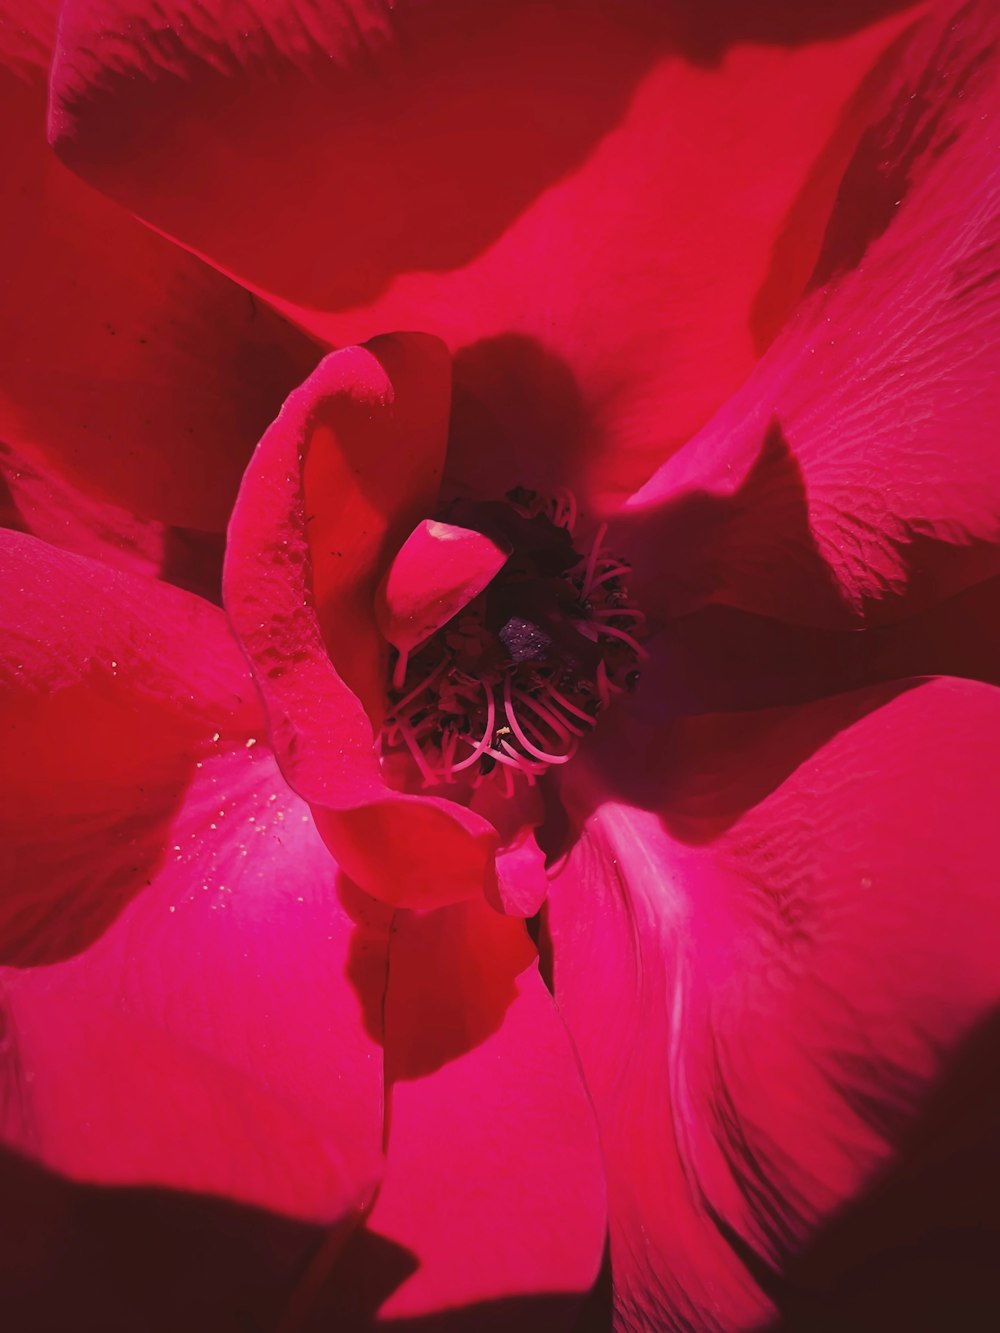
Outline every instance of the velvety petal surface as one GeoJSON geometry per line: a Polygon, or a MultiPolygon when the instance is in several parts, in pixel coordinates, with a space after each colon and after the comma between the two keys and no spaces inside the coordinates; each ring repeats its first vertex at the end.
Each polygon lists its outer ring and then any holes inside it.
{"type": "Polygon", "coordinates": [[[538,972],[536,953],[521,922],[501,917],[480,901],[421,915],[397,911],[393,922],[384,1015],[389,1114],[385,1179],[365,1227],[351,1239],[316,1314],[316,1328],[396,1325],[437,1328],[477,1330],[512,1327],[551,1330],[571,1328],[575,1309],[596,1278],[605,1243],[605,1184],[595,1121],[569,1038],[538,972]]]}
{"type": "Polygon", "coordinates": [[[443,344],[422,334],[376,338],[368,348],[349,348],[330,355],[290,398],[262,440],[247,471],[230,526],[225,569],[225,605],[249,659],[266,707],[278,759],[287,780],[312,806],[321,832],[345,869],[366,891],[395,904],[427,906],[480,895],[492,880],[496,832],[486,820],[447,799],[399,794],[385,785],[376,756],[373,725],[379,725],[387,686],[388,644],[377,631],[375,594],[401,545],[434,505],[442,471],[450,388],[449,359],[443,344]]]}
{"type": "Polygon", "coordinates": [[[788,620],[828,626],[895,621],[1000,571],[1000,458],[995,445],[1000,382],[1000,17],[995,4],[972,2],[935,7],[904,46],[885,96],[846,171],[808,294],[791,326],[775,343],[745,386],[630,504],[631,518],[617,536],[640,564],[636,590],[645,605],[677,613],[709,600],[788,620]]]}
{"type": "Polygon", "coordinates": [[[909,18],[907,8],[879,2],[832,7],[770,0],[758,5],[538,0],[470,7],[455,0],[385,5],[376,0],[247,2],[224,12],[181,0],[66,0],[52,85],[50,129],[59,153],[81,174],[335,344],[357,342],[387,328],[418,327],[440,335],[458,355],[457,380],[466,395],[451,464],[456,480],[501,494],[510,484],[574,484],[585,498],[604,505],[629,493],[739,385],[797,297],[817,257],[825,216],[880,74],[867,77],[909,18]],[[482,452],[482,417],[502,448],[482,452]]]}
{"type": "MultiPolygon", "coordinates": [[[[0,1112],[4,1146],[77,1183],[204,1194],[306,1222],[283,1255],[282,1283],[325,1238],[330,1224],[352,1222],[377,1182],[381,1157],[382,1081],[379,1042],[363,1025],[368,992],[385,986],[386,920],[345,907],[338,869],[315,831],[307,806],[287,789],[268,750],[252,683],[221,612],[182,592],[54,550],[28,536],[0,533],[0,610],[4,622],[0,707],[5,752],[0,839],[0,1011],[3,1021],[0,1112]]],[[[130,1211],[109,1204],[88,1214],[109,1247],[130,1211]]],[[[73,1232],[73,1208],[52,1221],[53,1235],[73,1232]]],[[[51,1252],[39,1243],[38,1264],[51,1264],[51,1252]]]]}
{"type": "Polygon", "coordinates": [[[5,127],[0,152],[0,245],[11,259],[0,282],[0,437],[38,471],[77,488],[94,504],[124,511],[122,543],[129,546],[129,517],[169,527],[222,530],[252,447],[287,393],[316,363],[315,345],[238,286],[140,224],[121,208],[85,185],[60,163],[46,142],[46,77],[55,5],[0,3],[0,112],[5,127]]]}
{"type": "Polygon", "coordinates": [[[744,710],[805,702],[879,682],[924,675],[953,675],[1000,685],[1000,581],[1000,576],[977,584],[901,622],[858,630],[833,629],[789,623],[716,604],[671,621],[645,644],[651,656],[643,665],[640,688],[630,699],[617,701],[615,715],[629,713],[647,724],[689,714],[744,710]]]}
{"type": "Polygon", "coordinates": [[[567,771],[562,787],[577,835],[550,888],[548,915],[556,1002],[574,1037],[599,1120],[608,1174],[617,1325],[624,1330],[747,1330],[805,1309],[782,1329],[937,1327],[989,1327],[989,1274],[1000,1226],[989,1176],[993,1134],[968,1109],[996,1104],[983,1093],[996,1060],[979,1043],[1000,1002],[1000,914],[995,891],[996,746],[1000,737],[1000,692],[982,683],[939,679],[880,686],[794,708],[692,718],[625,735],[567,771]],[[853,1305],[836,1307],[837,1284],[853,1290],[853,1305]],[[964,1051],[979,1042],[971,1076],[964,1051]]]}
{"type": "Polygon", "coordinates": [[[98,495],[87,493],[63,476],[58,466],[0,442],[0,526],[28,533],[52,544],[99,560],[126,572],[160,578],[199,594],[216,603],[221,600],[221,574],[224,533],[175,526],[150,518],[144,518],[98,495]]]}
{"type": "Polygon", "coordinates": [[[380,628],[385,638],[402,652],[408,652],[426,639],[478,596],[503,566],[510,554],[487,536],[472,530],[433,520],[425,520],[418,524],[400,549],[376,593],[375,609],[380,628]]]}

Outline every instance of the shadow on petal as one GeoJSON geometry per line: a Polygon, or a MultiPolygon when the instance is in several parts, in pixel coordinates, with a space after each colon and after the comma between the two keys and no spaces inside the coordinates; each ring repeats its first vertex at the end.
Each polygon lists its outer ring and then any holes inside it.
{"type": "Polygon", "coordinates": [[[262,1333],[273,1328],[299,1270],[326,1237],[327,1229],[218,1198],[153,1188],[112,1188],[72,1182],[5,1150],[0,1150],[0,1284],[4,1293],[4,1326],[18,1333],[47,1333],[56,1328],[87,1333],[175,1333],[180,1327],[193,1333],[262,1333]]]}
{"type": "Polygon", "coordinates": [[[890,1328],[906,1329],[908,1333],[934,1333],[947,1328],[963,1329],[963,1333],[983,1333],[1000,1325],[1000,1282],[996,1273],[1000,1248],[1000,1140],[995,1129],[1000,1120],[1000,1017],[998,1013],[979,1028],[954,1060],[918,1123],[904,1140],[893,1167],[866,1196],[849,1205],[803,1253],[789,1263],[779,1291],[773,1292],[782,1315],[770,1327],[770,1333],[881,1333],[890,1328]]]}

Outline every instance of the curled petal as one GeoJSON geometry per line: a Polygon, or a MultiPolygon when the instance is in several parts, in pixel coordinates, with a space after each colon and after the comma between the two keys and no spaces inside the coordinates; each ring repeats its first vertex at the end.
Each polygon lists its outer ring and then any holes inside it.
{"type": "Polygon", "coordinates": [[[374,608],[377,588],[407,535],[434,505],[442,468],[450,386],[448,353],[435,339],[402,334],[332,354],[291,398],[262,440],[245,477],[230,528],[225,570],[225,606],[247,653],[266,706],[277,756],[288,781],[313,807],[320,830],[346,871],[366,890],[393,903],[426,906],[480,894],[492,880],[496,833],[487,821],[447,799],[401,795],[384,783],[373,745],[373,723],[380,721],[386,689],[388,646],[378,631],[374,608]]]}

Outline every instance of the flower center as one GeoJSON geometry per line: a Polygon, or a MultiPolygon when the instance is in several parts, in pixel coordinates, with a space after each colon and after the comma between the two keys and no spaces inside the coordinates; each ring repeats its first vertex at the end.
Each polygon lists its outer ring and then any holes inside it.
{"type": "Polygon", "coordinates": [[[384,763],[408,754],[426,787],[471,778],[474,787],[490,776],[502,781],[507,795],[513,794],[517,776],[531,784],[551,766],[566,763],[614,697],[633,688],[638,678],[644,616],[630,601],[627,585],[629,566],[603,548],[606,525],[599,527],[585,553],[575,546],[576,504],[567,492],[550,500],[518,487],[499,502],[454,501],[443,517],[489,538],[511,553],[505,564],[482,591],[410,653],[394,650],[387,714],[378,738],[384,763]]]}

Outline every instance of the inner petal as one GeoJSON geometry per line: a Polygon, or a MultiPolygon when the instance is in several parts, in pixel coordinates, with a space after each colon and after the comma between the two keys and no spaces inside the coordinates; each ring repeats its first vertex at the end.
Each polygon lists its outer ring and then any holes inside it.
{"type": "Polygon", "coordinates": [[[418,524],[395,558],[376,594],[376,615],[384,637],[398,650],[404,673],[407,654],[455,616],[483,591],[506,562],[511,551],[480,532],[435,520],[425,520],[418,524]]]}

